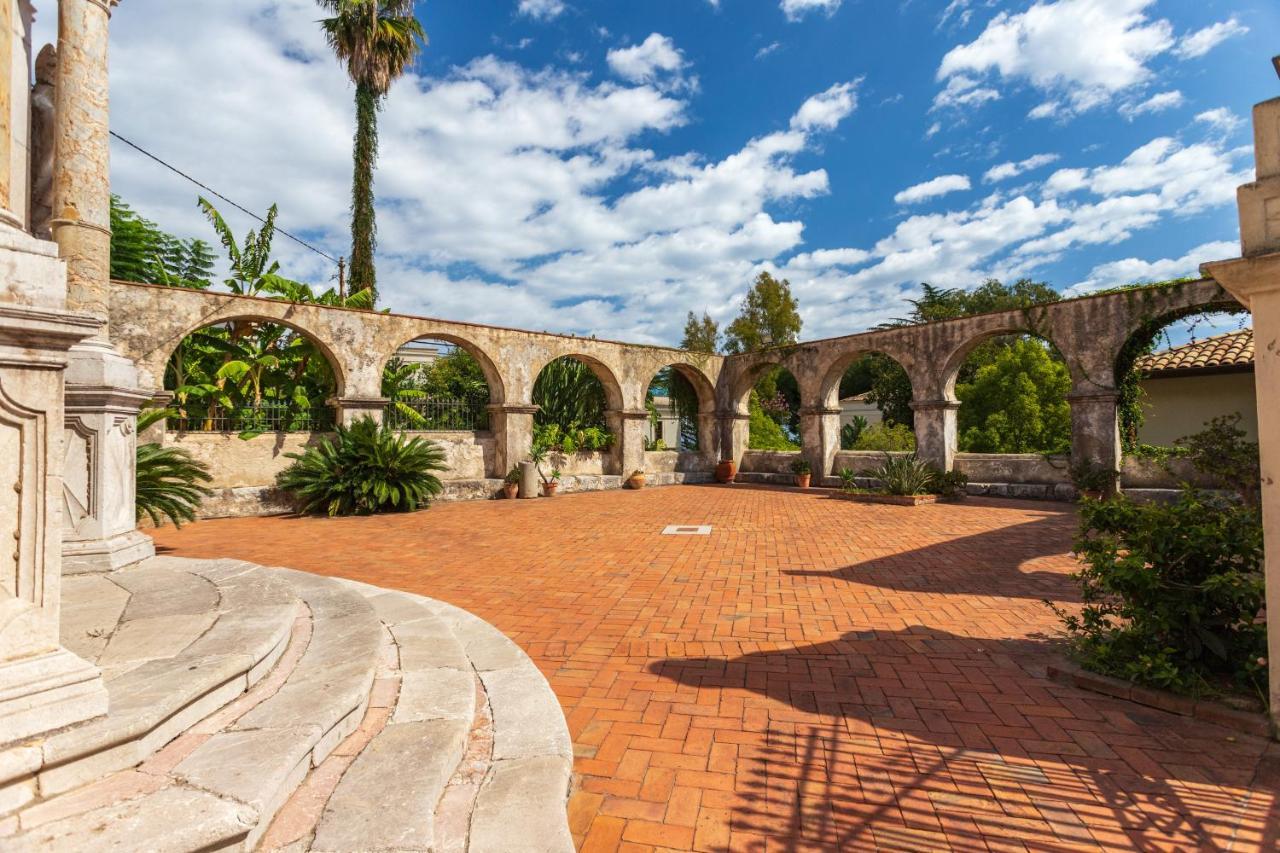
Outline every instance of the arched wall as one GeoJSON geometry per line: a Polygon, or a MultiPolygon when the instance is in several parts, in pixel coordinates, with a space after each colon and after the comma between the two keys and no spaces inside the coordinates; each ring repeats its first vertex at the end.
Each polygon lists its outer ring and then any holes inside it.
{"type": "Polygon", "coordinates": [[[400,343],[385,354],[382,363],[384,368],[404,346],[420,340],[440,340],[458,347],[473,357],[479,365],[489,390],[491,404],[501,404],[505,399],[505,389],[501,372],[490,355],[480,346],[473,341],[449,332],[428,330],[400,343]]]}

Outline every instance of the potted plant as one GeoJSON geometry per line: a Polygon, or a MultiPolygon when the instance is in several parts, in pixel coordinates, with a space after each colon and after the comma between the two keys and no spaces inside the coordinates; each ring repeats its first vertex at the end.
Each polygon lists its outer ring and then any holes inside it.
{"type": "Polygon", "coordinates": [[[733,483],[736,477],[737,470],[737,466],[735,461],[731,459],[725,459],[720,461],[716,469],[716,478],[718,482],[726,484],[733,483]]]}
{"type": "Polygon", "coordinates": [[[791,470],[795,477],[795,485],[800,488],[808,488],[811,480],[811,466],[807,459],[802,457],[793,461],[791,465],[791,470]]]}
{"type": "Polygon", "coordinates": [[[561,472],[557,469],[553,469],[549,478],[544,478],[542,481],[543,497],[554,497],[558,489],[561,472]]]}
{"type": "Polygon", "coordinates": [[[521,472],[519,466],[513,466],[504,479],[502,490],[503,495],[507,499],[515,499],[518,494],[521,477],[521,472]]]}
{"type": "Polygon", "coordinates": [[[1082,461],[1070,467],[1070,475],[1072,483],[1082,497],[1099,500],[1115,490],[1118,473],[1088,461],[1082,461]]]}
{"type": "Polygon", "coordinates": [[[631,473],[627,479],[625,484],[628,489],[637,490],[641,489],[645,486],[646,472],[642,469],[637,469],[631,473]]]}

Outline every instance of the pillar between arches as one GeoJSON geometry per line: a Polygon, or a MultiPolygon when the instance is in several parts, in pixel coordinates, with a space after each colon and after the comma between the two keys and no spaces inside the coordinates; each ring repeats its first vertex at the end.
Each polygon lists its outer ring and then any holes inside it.
{"type": "Polygon", "coordinates": [[[918,457],[944,471],[952,471],[957,450],[957,413],[960,406],[959,401],[945,400],[935,400],[913,401],[910,406],[914,413],[914,423],[918,457]]]}

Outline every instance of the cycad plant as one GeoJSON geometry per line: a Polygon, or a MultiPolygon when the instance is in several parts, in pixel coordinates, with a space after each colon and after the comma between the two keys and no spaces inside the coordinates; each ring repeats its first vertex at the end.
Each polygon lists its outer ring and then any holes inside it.
{"type": "MultiPolygon", "coordinates": [[[[157,443],[138,443],[136,451],[136,490],[135,503],[136,517],[141,519],[145,514],[157,528],[168,518],[178,528],[182,523],[194,520],[202,498],[213,493],[205,484],[212,480],[206,466],[193,458],[187,450],[174,447],[164,447],[157,443]]],[[[172,413],[165,410],[152,410],[140,416],[138,426],[139,432],[172,413]]]]}
{"type": "Polygon", "coordinates": [[[357,127],[353,147],[354,170],[352,196],[352,248],[350,262],[350,288],[353,293],[367,289],[376,292],[374,253],[376,245],[373,174],[378,154],[377,112],[392,83],[405,73],[426,40],[424,29],[415,16],[413,0],[317,0],[330,16],[320,21],[328,42],[340,62],[344,63],[356,90],[357,127]]]}
{"type": "Polygon", "coordinates": [[[441,481],[431,472],[446,470],[444,453],[438,445],[420,437],[409,438],[366,416],[357,420],[349,427],[338,426],[333,438],[326,438],[304,452],[287,454],[295,462],[278,476],[277,485],[299,498],[301,513],[326,512],[329,516],[362,515],[392,511],[414,511],[442,491],[441,481]]]}

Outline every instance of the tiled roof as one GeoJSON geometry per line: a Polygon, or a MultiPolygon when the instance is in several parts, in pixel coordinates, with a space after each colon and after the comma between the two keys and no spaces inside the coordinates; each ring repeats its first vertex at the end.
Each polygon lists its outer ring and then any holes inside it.
{"type": "Polygon", "coordinates": [[[1226,370],[1251,368],[1254,361],[1254,340],[1252,328],[1207,338],[1146,356],[1139,360],[1137,366],[1145,373],[1165,373],[1177,371],[1226,370]]]}

